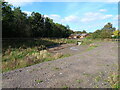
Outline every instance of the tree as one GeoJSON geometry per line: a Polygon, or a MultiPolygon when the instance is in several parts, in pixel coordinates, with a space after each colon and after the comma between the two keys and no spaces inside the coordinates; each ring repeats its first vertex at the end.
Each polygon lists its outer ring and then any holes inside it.
{"type": "Polygon", "coordinates": [[[112,33],[114,34],[114,38],[119,38],[120,36],[120,30],[116,30],[112,33]]]}
{"type": "Polygon", "coordinates": [[[13,15],[14,16],[13,21],[13,26],[14,24],[13,28],[14,32],[15,35],[13,36],[18,37],[28,37],[29,36],[28,32],[29,33],[28,27],[27,24],[28,26],[27,18],[27,14],[23,13],[20,9],[20,7],[16,8],[14,8],[13,15]]]}
{"type": "Polygon", "coordinates": [[[66,28],[69,29],[70,29],[69,25],[66,25],[66,28]]]}
{"type": "Polygon", "coordinates": [[[67,37],[72,33],[73,33],[72,29],[71,31],[69,25],[65,26],[61,24],[55,23],[54,24],[53,20],[47,17],[43,17],[45,16],[37,12],[34,12],[30,15],[32,16],[27,16],[27,14],[22,12],[22,9],[21,11],[20,7],[13,8],[13,6],[12,6],[6,2],[2,2],[2,13],[3,11],[2,15],[3,19],[2,17],[3,25],[2,23],[3,27],[3,37],[8,38],[13,38],[20,37],[18,38],[28,37],[32,37],[30,38],[35,37],[67,37]]]}
{"type": "Polygon", "coordinates": [[[113,27],[111,23],[107,23],[101,30],[102,30],[101,34],[101,38],[111,38],[111,36],[114,30],[115,32],[116,28],[113,27]]]}
{"type": "Polygon", "coordinates": [[[96,30],[91,36],[93,39],[98,38],[104,39],[107,38],[111,38],[111,36],[114,30],[115,32],[116,28],[113,27],[111,23],[107,23],[101,30],[96,30]]]}
{"type": "Polygon", "coordinates": [[[2,33],[3,37],[11,37],[12,35],[13,30],[13,26],[12,22],[13,20],[13,12],[11,8],[12,6],[6,2],[2,2],[2,31],[3,29],[2,33]]]}
{"type": "Polygon", "coordinates": [[[82,32],[83,33],[87,33],[84,29],[82,32]]]}
{"type": "Polygon", "coordinates": [[[29,17],[32,31],[32,36],[35,37],[42,37],[43,36],[44,22],[44,17],[39,13],[37,13],[33,12],[31,17],[29,17]]]}

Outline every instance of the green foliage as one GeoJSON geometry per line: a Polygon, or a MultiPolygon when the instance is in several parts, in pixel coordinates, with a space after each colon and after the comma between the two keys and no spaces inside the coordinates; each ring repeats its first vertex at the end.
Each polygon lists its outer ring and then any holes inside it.
{"type": "Polygon", "coordinates": [[[101,78],[100,76],[96,76],[95,79],[96,82],[99,82],[101,78]]]}
{"type": "Polygon", "coordinates": [[[41,80],[35,80],[36,83],[40,83],[44,81],[41,80]]]}
{"type": "Polygon", "coordinates": [[[12,6],[6,2],[2,2],[2,14],[3,20],[2,18],[3,24],[3,37],[6,38],[13,38],[20,37],[18,38],[29,37],[31,38],[36,37],[57,37],[59,38],[64,37],[62,38],[67,37],[72,33],[73,33],[73,32],[67,24],[67,26],[61,25],[63,24],[54,23],[53,20],[47,17],[44,17],[44,15],[41,15],[41,14],[37,12],[34,12],[30,15],[32,16],[27,16],[27,14],[22,12],[20,8],[21,7],[19,7],[12,9],[14,7],[12,6]]]}
{"type": "Polygon", "coordinates": [[[94,40],[88,39],[84,39],[82,45],[88,45],[94,42],[94,40]]]}
{"type": "Polygon", "coordinates": [[[114,72],[112,73],[111,73],[106,81],[110,84],[111,88],[116,88],[116,90],[118,90],[120,87],[119,79],[120,75],[117,75],[119,74],[114,72]]]}
{"type": "Polygon", "coordinates": [[[67,41],[67,39],[54,39],[46,38],[42,38],[40,39],[35,39],[31,40],[25,39],[27,40],[23,39],[24,40],[20,39],[10,39],[6,40],[6,39],[4,40],[3,38],[3,42],[2,57],[2,71],[4,72],[20,68],[29,66],[35,64],[48,61],[55,60],[59,58],[62,58],[70,56],[69,54],[65,54],[63,55],[62,53],[58,53],[54,54],[51,53],[46,50],[45,49],[50,46],[58,45],[60,41],[62,43],[68,42],[67,41]]]}
{"type": "Polygon", "coordinates": [[[79,83],[83,82],[83,80],[75,80],[79,83]]]}
{"type": "Polygon", "coordinates": [[[97,30],[93,33],[88,36],[88,38],[97,39],[98,39],[101,38],[99,39],[111,38],[111,36],[116,29],[117,28],[112,27],[112,24],[111,23],[107,23],[101,30],[97,30]]]}
{"type": "Polygon", "coordinates": [[[73,33],[78,34],[87,33],[87,31],[85,30],[81,31],[76,31],[73,33]]]}
{"type": "Polygon", "coordinates": [[[118,30],[116,30],[113,32],[114,36],[120,36],[120,31],[118,30]]]}
{"type": "Polygon", "coordinates": [[[115,30],[113,33],[114,37],[112,38],[120,38],[120,30],[115,30]]]}
{"type": "Polygon", "coordinates": [[[64,84],[63,89],[65,89],[69,88],[66,84],[65,86],[64,84]]]}

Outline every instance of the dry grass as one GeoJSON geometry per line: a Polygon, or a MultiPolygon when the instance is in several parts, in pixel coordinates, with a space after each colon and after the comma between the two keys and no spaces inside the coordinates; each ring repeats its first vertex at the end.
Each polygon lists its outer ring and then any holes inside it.
{"type": "Polygon", "coordinates": [[[14,42],[13,41],[5,42],[2,44],[6,46],[3,46],[2,61],[2,72],[4,72],[20,68],[29,66],[35,64],[47,61],[55,60],[56,59],[66,57],[70,55],[63,55],[62,53],[58,53],[54,54],[54,55],[47,51],[46,48],[48,46],[54,45],[58,43],[66,43],[70,41],[66,39],[51,39],[45,38],[43,39],[38,39],[32,42],[33,41],[26,41],[22,42],[21,40],[20,44],[18,41],[14,42]],[[16,45],[14,44],[11,43],[16,43],[16,45]]]}

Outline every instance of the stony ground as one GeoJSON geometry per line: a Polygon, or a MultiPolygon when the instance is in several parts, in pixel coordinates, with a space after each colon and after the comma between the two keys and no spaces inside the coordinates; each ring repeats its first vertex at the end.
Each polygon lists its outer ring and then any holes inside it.
{"type": "Polygon", "coordinates": [[[23,68],[8,72],[4,73],[3,74],[3,88],[48,88],[52,87],[53,88],[68,88],[66,87],[75,88],[94,88],[98,87],[103,88],[108,88],[110,87],[109,83],[105,82],[107,78],[111,72],[117,71],[117,67],[116,66],[118,62],[118,47],[117,43],[113,42],[103,42],[101,43],[97,43],[98,47],[97,47],[93,49],[88,49],[89,46],[73,46],[69,47],[59,50],[54,51],[53,53],[54,53],[58,52],[71,54],[71,56],[53,61],[46,62],[35,65],[29,67],[23,68]]]}

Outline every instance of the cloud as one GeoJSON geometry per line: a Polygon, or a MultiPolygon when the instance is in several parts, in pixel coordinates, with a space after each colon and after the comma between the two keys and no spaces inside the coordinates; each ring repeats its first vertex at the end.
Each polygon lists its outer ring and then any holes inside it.
{"type": "Polygon", "coordinates": [[[44,17],[48,17],[52,19],[57,19],[61,18],[61,16],[56,14],[52,14],[50,15],[44,15],[44,17]]]}
{"type": "Polygon", "coordinates": [[[101,9],[98,11],[102,12],[106,12],[108,10],[104,9],[101,9]]]}
{"type": "Polygon", "coordinates": [[[30,4],[32,4],[34,2],[113,2],[111,3],[115,2],[119,2],[119,0],[4,0],[6,1],[10,4],[11,4],[16,7],[23,6],[30,4]]]}
{"type": "Polygon", "coordinates": [[[57,19],[61,17],[61,16],[56,14],[52,14],[48,16],[51,17],[53,19],[57,19]]]}
{"type": "Polygon", "coordinates": [[[120,15],[115,15],[117,16],[113,16],[115,17],[112,19],[117,20],[119,19],[120,21],[120,15]]]}
{"type": "Polygon", "coordinates": [[[68,16],[62,19],[62,22],[78,22],[80,19],[80,17],[72,15],[68,16]]]}
{"type": "Polygon", "coordinates": [[[102,16],[101,19],[107,19],[113,17],[113,15],[104,15],[106,16],[102,16]]]}
{"type": "Polygon", "coordinates": [[[113,17],[113,15],[106,15],[101,13],[95,12],[97,13],[93,12],[87,12],[89,13],[85,13],[83,19],[82,17],[81,22],[88,22],[97,20],[101,20],[108,19],[113,17]]]}
{"type": "Polygon", "coordinates": [[[61,15],[54,14],[50,14],[52,15],[45,15],[43,16],[48,17],[52,19],[54,19],[52,20],[58,23],[76,23],[80,21],[80,17],[73,15],[68,16],[64,17],[59,16],[61,15]]]}
{"type": "Polygon", "coordinates": [[[56,23],[61,23],[61,19],[62,19],[60,15],[54,14],[50,14],[52,15],[44,15],[44,17],[49,17],[49,18],[54,20],[52,21],[58,22],[56,23]]]}
{"type": "Polygon", "coordinates": [[[31,2],[36,2],[36,0],[4,0],[6,1],[10,4],[11,4],[16,7],[23,6],[29,4],[33,3],[31,2]]]}
{"type": "Polygon", "coordinates": [[[28,4],[29,1],[29,3],[32,2],[119,2],[119,0],[4,0],[15,6],[20,6],[28,4]],[[26,3],[25,4],[25,2],[26,2],[26,3]]]}
{"type": "Polygon", "coordinates": [[[33,13],[29,11],[22,11],[25,13],[29,16],[33,13]]]}

